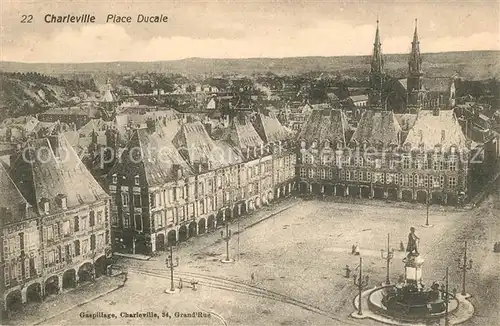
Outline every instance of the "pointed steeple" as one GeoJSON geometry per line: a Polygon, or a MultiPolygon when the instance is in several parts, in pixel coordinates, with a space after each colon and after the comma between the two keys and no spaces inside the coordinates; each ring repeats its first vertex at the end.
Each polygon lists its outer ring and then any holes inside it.
{"type": "Polygon", "coordinates": [[[371,62],[371,73],[382,73],[384,69],[384,64],[382,56],[381,45],[379,30],[379,21],[377,16],[377,25],[374,44],[371,62]]]}
{"type": "Polygon", "coordinates": [[[410,76],[418,76],[422,74],[422,67],[421,69],[422,61],[420,51],[419,41],[417,27],[417,19],[415,19],[415,26],[413,39],[412,44],[412,48],[411,50],[408,64],[409,64],[408,72],[410,76]]]}

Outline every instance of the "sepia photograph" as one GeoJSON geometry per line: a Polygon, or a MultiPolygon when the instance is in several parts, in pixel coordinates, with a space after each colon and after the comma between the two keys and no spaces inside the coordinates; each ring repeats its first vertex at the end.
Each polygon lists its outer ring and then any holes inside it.
{"type": "Polygon", "coordinates": [[[162,0],[0,0],[0,325],[28,325],[317,326],[445,325],[500,326],[500,0],[162,0]]]}

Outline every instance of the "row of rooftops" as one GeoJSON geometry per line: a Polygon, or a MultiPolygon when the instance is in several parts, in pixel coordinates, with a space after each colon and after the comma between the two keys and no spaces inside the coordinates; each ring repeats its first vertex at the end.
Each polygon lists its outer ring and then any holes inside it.
{"type": "Polygon", "coordinates": [[[281,150],[290,141],[292,136],[275,117],[258,114],[252,122],[249,117],[241,115],[231,120],[219,133],[219,137],[215,138],[211,136],[210,127],[201,121],[194,121],[187,122],[176,120],[169,121],[165,124],[158,124],[155,130],[143,129],[134,130],[123,154],[108,174],[113,175],[130,175],[132,169],[135,174],[144,173],[149,186],[161,185],[178,179],[180,174],[184,177],[199,173],[231,166],[281,150]],[[140,149],[138,158],[141,164],[133,164],[130,153],[135,147],[140,149]],[[137,171],[133,169],[140,169],[143,171],[137,171]]]}
{"type": "Polygon", "coordinates": [[[376,111],[368,110],[363,113],[357,127],[354,128],[348,124],[344,111],[332,109],[332,110],[313,111],[296,139],[307,147],[313,144],[335,144],[342,146],[357,146],[361,145],[384,146],[398,146],[406,144],[432,151],[438,146],[444,148],[470,149],[473,144],[467,140],[453,110],[422,110],[415,114],[396,114],[391,111],[376,111]]]}
{"type": "Polygon", "coordinates": [[[11,163],[9,167],[2,163],[0,169],[0,181],[2,192],[0,199],[0,218],[5,223],[18,221],[28,217],[49,215],[92,204],[108,199],[108,195],[83,164],[72,147],[63,135],[59,135],[30,140],[25,145],[22,150],[11,156],[11,163]]]}

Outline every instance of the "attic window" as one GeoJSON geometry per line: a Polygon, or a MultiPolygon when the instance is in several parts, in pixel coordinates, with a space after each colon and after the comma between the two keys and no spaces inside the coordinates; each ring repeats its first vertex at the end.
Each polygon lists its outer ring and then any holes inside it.
{"type": "Polygon", "coordinates": [[[134,183],[135,185],[139,185],[140,184],[140,180],[139,175],[136,175],[134,178],[134,183]]]}
{"type": "Polygon", "coordinates": [[[65,196],[61,196],[60,199],[61,208],[64,210],[68,209],[67,208],[67,197],[65,196]]]}
{"type": "Polygon", "coordinates": [[[117,174],[113,174],[112,177],[112,182],[113,184],[117,184],[117,174]]]}

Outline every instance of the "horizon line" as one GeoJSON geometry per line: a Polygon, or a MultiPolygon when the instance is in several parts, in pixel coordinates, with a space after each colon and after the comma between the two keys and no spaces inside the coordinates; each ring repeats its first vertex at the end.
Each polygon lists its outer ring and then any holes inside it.
{"type": "MultiPolygon", "coordinates": [[[[242,60],[265,59],[281,59],[304,58],[330,58],[353,57],[369,57],[373,54],[353,54],[351,55],[336,55],[326,56],[322,55],[298,56],[276,57],[269,56],[255,57],[226,58],[218,57],[214,58],[206,57],[196,57],[196,56],[179,59],[154,60],[152,61],[138,61],[140,60],[130,61],[126,60],[122,61],[93,61],[71,62],[32,62],[14,61],[0,60],[0,64],[3,63],[28,64],[45,64],[49,65],[66,64],[100,64],[123,63],[149,63],[172,62],[197,59],[208,60],[242,60]]],[[[424,52],[420,55],[436,54],[451,53],[480,52],[500,52],[500,49],[490,49],[488,50],[471,50],[451,51],[429,52],[424,52]]],[[[409,55],[409,53],[397,52],[399,53],[383,53],[383,55],[409,55]]]]}

